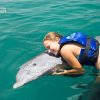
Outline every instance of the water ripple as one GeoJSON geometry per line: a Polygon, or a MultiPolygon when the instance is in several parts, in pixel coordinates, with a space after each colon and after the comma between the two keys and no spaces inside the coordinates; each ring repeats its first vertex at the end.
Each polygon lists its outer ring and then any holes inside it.
{"type": "Polygon", "coordinates": [[[32,86],[32,89],[29,83],[28,87],[24,87],[25,90],[22,88],[16,91],[16,92],[12,91],[12,86],[11,86],[15,80],[15,77],[20,65],[39,54],[39,53],[44,51],[45,48],[44,48],[42,44],[42,40],[45,34],[50,31],[53,31],[61,33],[62,35],[66,35],[72,33],[72,32],[81,31],[91,36],[95,36],[100,35],[99,31],[100,17],[100,1],[98,0],[67,0],[63,1],[59,0],[44,0],[46,1],[40,0],[0,0],[0,5],[1,11],[3,7],[4,8],[6,9],[6,13],[0,13],[0,80],[1,78],[0,85],[1,83],[0,88],[1,93],[0,98],[2,100],[13,100],[14,97],[17,100],[22,100],[26,99],[28,97],[29,100],[46,100],[50,94],[52,95],[53,99],[62,100],[68,99],[71,100],[75,98],[77,99],[83,92],[82,91],[84,90],[80,89],[74,91],[74,86],[81,80],[82,80],[82,84],[92,80],[92,76],[87,77],[87,76],[80,77],[80,79],[78,78],[62,77],[50,77],[51,79],[51,83],[49,78],[44,78],[45,82],[41,82],[44,81],[38,80],[37,84],[41,84],[40,88],[37,89],[38,85],[34,86],[34,88],[36,88],[35,92],[32,86]],[[44,83],[46,82],[45,89],[46,89],[45,94],[41,94],[44,93],[43,87],[44,89],[44,83]],[[61,91],[57,91],[59,86],[61,91]],[[41,91],[40,95],[37,93],[41,91]],[[48,86],[52,86],[50,87],[48,89],[48,86]],[[25,94],[27,94],[25,99],[25,94]],[[42,98],[37,98],[40,97],[42,98]]]}

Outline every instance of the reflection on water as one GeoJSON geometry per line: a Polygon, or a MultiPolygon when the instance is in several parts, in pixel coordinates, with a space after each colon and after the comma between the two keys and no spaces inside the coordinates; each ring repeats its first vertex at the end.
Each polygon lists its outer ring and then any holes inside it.
{"type": "MultiPolygon", "coordinates": [[[[100,100],[100,79],[99,80],[98,82],[96,82],[95,81],[93,83],[90,84],[88,84],[88,86],[87,86],[88,90],[83,93],[82,95],[79,96],[78,100],[84,100],[85,99],[85,100],[100,100]]],[[[100,77],[99,77],[100,78],[100,77]]]]}
{"type": "Polygon", "coordinates": [[[46,76],[42,77],[37,80],[33,81],[26,85],[18,89],[13,90],[12,86],[14,85],[16,75],[19,69],[19,66],[44,51],[44,48],[42,44],[42,40],[45,34],[50,31],[53,31],[61,33],[63,35],[67,35],[73,32],[80,31],[94,37],[100,35],[99,31],[100,27],[100,7],[99,0],[67,0],[63,1],[59,0],[44,0],[46,1],[40,0],[0,0],[0,54],[0,100],[48,100],[73,100],[77,99],[82,100],[86,99],[88,100],[92,100],[96,97],[100,98],[99,95],[99,83],[94,85],[93,80],[94,80],[94,76],[92,71],[92,67],[88,66],[85,66],[86,73],[83,75],[79,77],[75,77],[53,76],[46,76]]]}
{"type": "Polygon", "coordinates": [[[72,87],[74,89],[81,89],[86,90],[82,93],[81,93],[74,95],[70,97],[68,97],[68,100],[100,100],[100,76],[96,76],[95,78],[96,79],[91,82],[87,84],[78,84],[72,87]]]}

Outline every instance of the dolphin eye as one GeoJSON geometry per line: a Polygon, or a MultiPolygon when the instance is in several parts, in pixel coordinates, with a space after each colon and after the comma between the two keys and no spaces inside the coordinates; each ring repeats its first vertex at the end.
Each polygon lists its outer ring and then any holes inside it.
{"type": "Polygon", "coordinates": [[[33,66],[36,66],[36,63],[33,63],[33,66]]]}

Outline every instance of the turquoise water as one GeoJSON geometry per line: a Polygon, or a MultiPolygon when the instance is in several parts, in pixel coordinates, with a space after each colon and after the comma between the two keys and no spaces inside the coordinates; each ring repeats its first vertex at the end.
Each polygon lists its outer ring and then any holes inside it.
{"type": "Polygon", "coordinates": [[[85,66],[86,73],[82,76],[78,77],[53,76],[44,76],[36,80],[29,83],[22,87],[17,89],[13,89],[12,87],[15,82],[15,78],[18,71],[20,65],[31,59],[45,50],[45,49],[42,44],[42,40],[45,34],[50,31],[53,31],[61,33],[63,35],[67,35],[73,32],[80,31],[94,37],[98,35],[100,35],[100,1],[98,0],[62,0],[64,1],[58,0],[24,0],[0,0],[0,100],[54,100],[100,100],[100,96],[99,95],[100,91],[100,87],[99,84],[94,84],[95,80],[95,75],[93,74],[94,68],[89,66],[85,66]]]}

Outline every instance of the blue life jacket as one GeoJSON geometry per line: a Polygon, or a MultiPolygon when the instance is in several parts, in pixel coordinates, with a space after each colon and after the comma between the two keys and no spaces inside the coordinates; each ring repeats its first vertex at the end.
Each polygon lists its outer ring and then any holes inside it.
{"type": "Polygon", "coordinates": [[[61,37],[61,38],[59,42],[60,46],[61,49],[62,47],[62,46],[68,43],[77,43],[83,46],[84,48],[83,50],[82,48],[79,56],[79,59],[78,59],[81,64],[83,65],[87,65],[94,66],[97,60],[99,52],[99,44],[98,40],[95,39],[91,37],[89,37],[86,35],[80,32],[75,32],[77,33],[73,33],[68,36],[61,37]]]}

